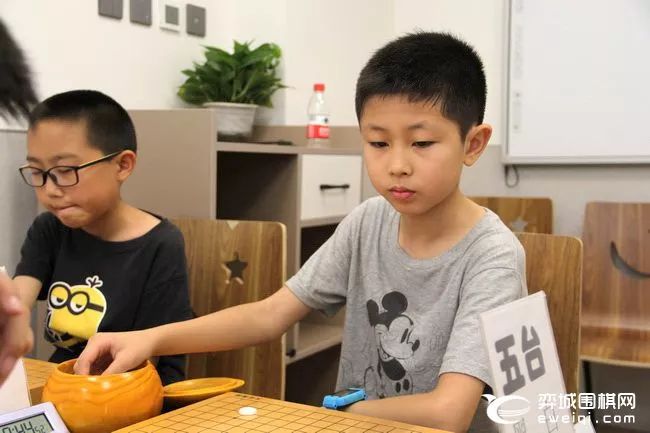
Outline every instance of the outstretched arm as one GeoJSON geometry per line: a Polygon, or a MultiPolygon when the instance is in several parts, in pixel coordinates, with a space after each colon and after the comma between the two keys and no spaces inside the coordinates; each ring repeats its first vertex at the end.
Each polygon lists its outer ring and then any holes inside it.
{"type": "Polygon", "coordinates": [[[471,376],[459,373],[445,373],[440,376],[438,383],[433,391],[426,393],[395,397],[378,400],[362,401],[350,406],[347,411],[364,415],[377,417],[440,429],[452,432],[466,432],[470,426],[484,388],[484,383],[478,379],[471,376]]]}
{"type": "Polygon", "coordinates": [[[145,330],[123,333],[99,333],[91,338],[75,366],[75,372],[79,374],[89,374],[103,369],[103,374],[108,374],[125,371],[136,367],[152,356],[232,350],[257,344],[279,337],[293,324],[301,319],[311,310],[304,304],[285,286],[264,300],[230,308],[191,320],[169,324],[145,330]]]}

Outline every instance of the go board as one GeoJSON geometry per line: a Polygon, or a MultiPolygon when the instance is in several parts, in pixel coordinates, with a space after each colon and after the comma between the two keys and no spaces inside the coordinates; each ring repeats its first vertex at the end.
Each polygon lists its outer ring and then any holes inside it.
{"type": "Polygon", "coordinates": [[[30,394],[32,406],[41,402],[42,391],[49,376],[56,366],[56,364],[44,361],[27,358],[23,358],[30,394]]]}
{"type": "Polygon", "coordinates": [[[294,432],[317,433],[329,433],[344,432],[348,433],[377,432],[404,433],[444,433],[443,431],[385,420],[282,401],[236,393],[226,393],[133,425],[117,431],[116,433],[170,433],[175,432],[198,433],[217,432],[240,433],[248,432],[261,433],[285,433],[294,432]],[[253,407],[257,409],[257,415],[246,416],[238,415],[241,407],[253,407]]]}

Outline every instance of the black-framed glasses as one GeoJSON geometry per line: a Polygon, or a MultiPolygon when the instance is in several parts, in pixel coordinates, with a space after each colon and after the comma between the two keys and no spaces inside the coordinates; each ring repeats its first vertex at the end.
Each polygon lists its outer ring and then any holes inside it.
{"type": "Polygon", "coordinates": [[[78,170],[109,160],[121,153],[123,151],[117,151],[92,161],[76,166],[68,166],[64,165],[51,167],[47,170],[43,170],[38,168],[27,165],[20,167],[19,171],[24,181],[29,185],[33,187],[40,187],[44,186],[48,178],[52,180],[54,184],[61,187],[75,186],[79,181],[78,170]]]}

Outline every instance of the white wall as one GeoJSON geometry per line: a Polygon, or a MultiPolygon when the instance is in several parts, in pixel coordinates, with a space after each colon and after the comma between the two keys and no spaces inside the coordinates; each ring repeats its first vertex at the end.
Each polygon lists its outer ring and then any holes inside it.
{"type": "Polygon", "coordinates": [[[476,49],[484,62],[488,90],[485,121],[493,126],[494,130],[490,144],[503,144],[505,136],[505,68],[506,8],[506,0],[464,0],[460,1],[444,0],[397,0],[394,5],[395,35],[413,31],[417,28],[427,31],[446,31],[461,37],[476,49]]]}
{"type": "Polygon", "coordinates": [[[492,143],[502,144],[503,70],[504,0],[466,0],[461,3],[443,0],[198,0],[193,2],[207,8],[207,34],[204,39],[158,28],[158,1],[153,1],[153,23],[151,27],[130,23],[128,15],[128,1],[124,1],[124,17],[120,21],[97,15],[97,0],[66,0],[65,5],[49,0],[1,0],[0,14],[25,50],[33,69],[41,98],[72,88],[96,88],[113,96],[127,108],[170,108],[184,105],[176,95],[177,88],[184,80],[180,71],[203,57],[201,45],[214,45],[231,49],[232,39],[279,43],[284,57],[280,72],[289,88],[276,94],[273,109],[261,110],[260,123],[300,125],[305,123],[307,104],[314,82],[324,82],[333,125],[357,125],[354,109],[354,91],[358,74],[372,53],[394,37],[419,28],[425,30],[450,30],[472,43],[484,59],[488,81],[488,98],[487,119],[496,128],[492,143]]]}
{"type": "Polygon", "coordinates": [[[149,108],[170,106],[175,103],[175,88],[181,83],[182,77],[180,70],[190,64],[192,59],[200,53],[199,44],[209,40],[161,30],[157,25],[158,10],[154,6],[153,17],[154,27],[132,24],[128,18],[128,0],[125,4],[125,17],[120,21],[97,15],[97,1],[79,0],[69,0],[64,3],[45,0],[5,0],[0,3],[0,14],[24,50],[33,70],[40,96],[46,97],[54,93],[73,88],[95,88],[112,95],[129,108],[149,108]]]}
{"type": "Polygon", "coordinates": [[[201,45],[215,45],[231,50],[233,40],[278,43],[283,50],[284,59],[280,71],[289,89],[277,93],[274,99],[274,108],[262,110],[258,121],[273,124],[305,124],[307,104],[314,82],[326,82],[328,102],[332,108],[333,125],[356,125],[353,100],[356,76],[372,52],[393,36],[393,0],[359,0],[352,2],[344,0],[318,1],[290,0],[197,0],[193,3],[207,7],[207,36],[203,38],[163,30],[158,27],[158,1],[153,1],[153,23],[151,27],[130,23],[128,16],[128,1],[124,2],[124,16],[121,21],[97,15],[97,2],[88,0],[68,0],[63,8],[60,3],[44,0],[1,0],[0,14],[26,53],[36,79],[39,96],[43,98],[58,92],[74,88],[96,88],[114,97],[127,108],[170,108],[184,105],[176,95],[177,88],[184,80],[180,71],[203,57],[201,45]]]}
{"type": "Polygon", "coordinates": [[[286,124],[300,125],[305,123],[308,99],[312,92],[313,82],[324,82],[326,86],[326,100],[331,110],[331,125],[357,125],[354,107],[354,93],[358,74],[373,52],[393,38],[393,0],[321,0],[317,1],[289,0],[287,13],[288,21],[285,68],[285,81],[294,88],[287,91],[286,124]]]}

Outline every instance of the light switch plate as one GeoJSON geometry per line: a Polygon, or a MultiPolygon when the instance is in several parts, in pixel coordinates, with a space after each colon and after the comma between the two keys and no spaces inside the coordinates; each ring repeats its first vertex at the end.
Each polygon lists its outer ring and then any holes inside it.
{"type": "Polygon", "coordinates": [[[136,23],[145,25],[150,26],[152,22],[152,5],[151,0],[130,0],[130,21],[136,23]]]}
{"type": "Polygon", "coordinates": [[[190,4],[186,4],[186,29],[187,33],[192,35],[199,36],[205,36],[206,30],[206,9],[202,7],[197,6],[190,4]]]}
{"type": "Polygon", "coordinates": [[[123,15],[123,0],[98,0],[98,14],[102,16],[119,19],[122,19],[123,15]]]}
{"type": "Polygon", "coordinates": [[[161,28],[172,31],[179,32],[181,27],[182,17],[182,9],[180,3],[170,0],[160,0],[159,5],[160,9],[159,12],[159,24],[161,28]]]}

